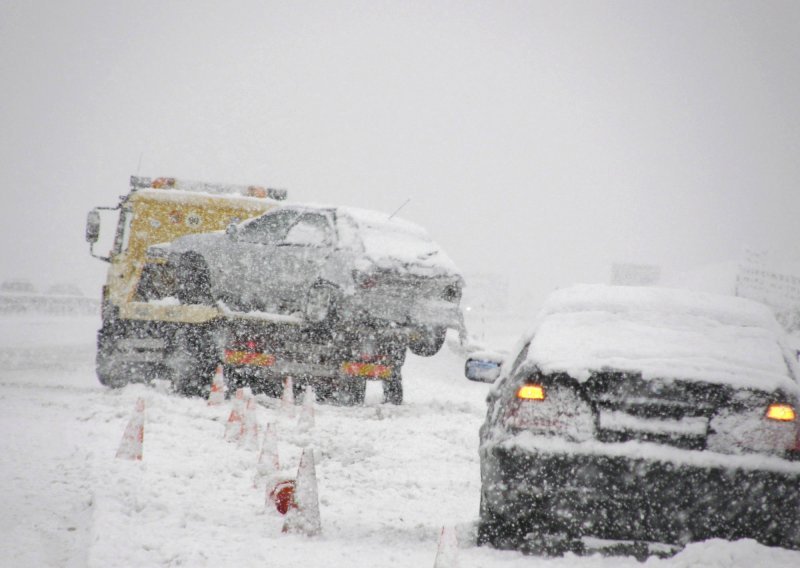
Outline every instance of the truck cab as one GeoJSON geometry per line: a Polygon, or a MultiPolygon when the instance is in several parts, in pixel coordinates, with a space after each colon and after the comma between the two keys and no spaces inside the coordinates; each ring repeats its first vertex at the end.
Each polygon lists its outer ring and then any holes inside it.
{"type": "Polygon", "coordinates": [[[166,177],[152,178],[131,176],[129,192],[114,207],[98,207],[88,213],[86,235],[93,256],[110,264],[102,294],[102,326],[98,332],[97,373],[99,381],[104,385],[119,386],[132,382],[163,378],[170,380],[178,391],[187,393],[200,392],[210,381],[219,357],[220,348],[216,340],[221,316],[218,307],[176,303],[167,300],[150,301],[146,289],[170,286],[166,271],[158,279],[158,269],[151,266],[155,261],[146,257],[147,248],[188,234],[223,230],[230,224],[257,216],[278,206],[286,196],[286,191],[255,186],[229,185],[189,181],[166,177]],[[101,231],[101,211],[117,212],[113,244],[107,254],[94,253],[101,231]],[[141,282],[146,265],[154,275],[141,282]]]}

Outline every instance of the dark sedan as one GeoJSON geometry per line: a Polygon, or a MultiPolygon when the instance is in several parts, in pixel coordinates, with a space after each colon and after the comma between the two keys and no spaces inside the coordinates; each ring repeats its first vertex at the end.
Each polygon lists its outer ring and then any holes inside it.
{"type": "MultiPolygon", "coordinates": [[[[783,342],[783,333],[765,306],[738,298],[654,288],[581,286],[556,292],[543,307],[533,332],[526,336],[505,363],[489,394],[487,418],[480,431],[481,489],[479,543],[546,553],[601,551],[628,552],[638,556],[672,553],[687,543],[712,538],[752,538],[769,545],[800,549],[800,443],[797,413],[800,401],[797,363],[783,342]]],[[[467,377],[486,381],[490,357],[467,362],[467,377]]]]}

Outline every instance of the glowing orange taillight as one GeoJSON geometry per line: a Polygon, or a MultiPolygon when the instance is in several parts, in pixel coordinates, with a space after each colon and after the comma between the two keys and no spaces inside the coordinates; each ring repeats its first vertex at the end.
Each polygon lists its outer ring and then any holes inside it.
{"type": "Polygon", "coordinates": [[[767,418],[778,421],[794,421],[796,418],[796,413],[794,409],[791,405],[783,403],[773,403],[768,408],[766,415],[767,418]]]}
{"type": "Polygon", "coordinates": [[[517,398],[527,400],[541,401],[545,400],[545,392],[543,386],[535,384],[528,384],[520,387],[517,392],[517,398]]]}

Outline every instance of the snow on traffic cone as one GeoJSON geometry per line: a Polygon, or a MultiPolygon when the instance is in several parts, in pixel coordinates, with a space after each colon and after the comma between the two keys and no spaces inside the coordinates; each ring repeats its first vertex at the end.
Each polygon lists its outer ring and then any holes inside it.
{"type": "Polygon", "coordinates": [[[225,387],[223,373],[223,369],[221,365],[218,365],[212,381],[211,387],[208,398],[208,406],[217,406],[223,404],[225,399],[225,387]]]}
{"type": "Polygon", "coordinates": [[[292,417],[294,414],[294,406],[295,402],[294,397],[293,381],[291,377],[286,377],[284,380],[284,385],[282,397],[282,406],[285,414],[292,417]]]}
{"type": "Polygon", "coordinates": [[[256,450],[258,446],[259,431],[257,418],[256,403],[254,398],[251,394],[245,401],[245,408],[239,438],[239,445],[248,449],[256,450]]]}
{"type": "Polygon", "coordinates": [[[298,429],[303,432],[310,432],[315,426],[314,406],[316,395],[313,387],[309,385],[305,388],[302,408],[298,423],[298,429]]]}
{"type": "Polygon", "coordinates": [[[224,436],[226,440],[235,441],[240,437],[242,430],[242,415],[245,407],[244,396],[244,388],[240,388],[236,390],[235,396],[232,401],[232,408],[227,421],[224,436]]]}
{"type": "MultiPolygon", "coordinates": [[[[253,486],[257,488],[266,480],[271,480],[280,470],[280,464],[275,427],[274,423],[267,423],[265,429],[256,469],[253,486]]],[[[267,490],[269,493],[270,488],[268,483],[267,490]]]]}
{"type": "Polygon", "coordinates": [[[116,457],[121,459],[138,460],[142,460],[143,456],[144,416],[144,410],[145,406],[144,399],[140,398],[137,400],[134,412],[129,421],[124,432],[117,452],[116,457]]]}
{"type": "Polygon", "coordinates": [[[457,536],[454,527],[442,527],[436,556],[434,564],[434,568],[458,568],[459,564],[458,557],[458,549],[457,536]]]}
{"type": "Polygon", "coordinates": [[[307,536],[315,536],[321,534],[321,523],[317,483],[313,451],[311,448],[305,448],[301,457],[294,489],[294,502],[297,507],[288,509],[283,527],[283,532],[288,533],[303,534],[307,536]]]}

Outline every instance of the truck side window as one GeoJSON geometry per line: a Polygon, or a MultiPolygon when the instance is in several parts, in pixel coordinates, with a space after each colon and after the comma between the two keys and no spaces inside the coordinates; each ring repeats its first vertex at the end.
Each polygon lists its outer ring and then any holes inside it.
{"type": "Polygon", "coordinates": [[[121,211],[114,242],[113,251],[114,254],[119,254],[127,251],[130,239],[131,225],[133,218],[133,212],[129,209],[126,208],[121,211]]]}
{"type": "Polygon", "coordinates": [[[243,224],[240,229],[238,238],[242,241],[260,244],[275,244],[281,241],[291,225],[298,215],[297,211],[285,210],[276,211],[268,213],[243,224]]]}
{"type": "Polygon", "coordinates": [[[330,244],[331,240],[331,235],[330,226],[327,220],[323,215],[308,213],[301,216],[297,222],[291,227],[286,235],[282,244],[291,245],[323,247],[330,244]]]}

